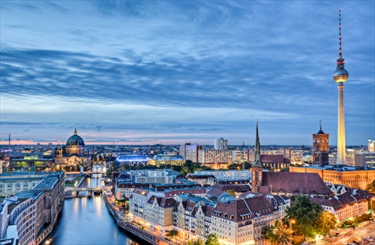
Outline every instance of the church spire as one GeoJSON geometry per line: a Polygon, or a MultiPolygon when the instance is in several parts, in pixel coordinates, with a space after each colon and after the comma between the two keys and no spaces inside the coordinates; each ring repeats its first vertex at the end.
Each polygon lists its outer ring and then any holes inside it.
{"type": "Polygon", "coordinates": [[[75,126],[75,130],[74,135],[77,135],[77,130],[75,126]]]}
{"type": "Polygon", "coordinates": [[[254,159],[252,167],[263,167],[261,160],[260,144],[259,140],[258,125],[258,120],[256,123],[256,139],[255,146],[254,159]]]}

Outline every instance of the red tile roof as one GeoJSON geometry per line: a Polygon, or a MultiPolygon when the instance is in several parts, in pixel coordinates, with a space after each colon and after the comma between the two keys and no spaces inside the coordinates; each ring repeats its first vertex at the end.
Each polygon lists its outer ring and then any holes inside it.
{"type": "Polygon", "coordinates": [[[239,199],[229,204],[218,203],[216,207],[213,210],[212,216],[219,217],[224,219],[231,220],[238,222],[252,219],[255,217],[270,214],[272,214],[274,209],[273,205],[263,196],[259,196],[250,198],[243,199],[239,199]]]}
{"type": "Polygon", "coordinates": [[[282,155],[261,155],[261,161],[264,163],[290,163],[290,160],[288,158],[284,158],[284,156],[282,155]]]}
{"type": "Polygon", "coordinates": [[[272,192],[291,193],[300,193],[314,195],[330,195],[333,193],[317,173],[305,173],[283,172],[263,172],[262,186],[269,186],[272,190],[272,192]]]}

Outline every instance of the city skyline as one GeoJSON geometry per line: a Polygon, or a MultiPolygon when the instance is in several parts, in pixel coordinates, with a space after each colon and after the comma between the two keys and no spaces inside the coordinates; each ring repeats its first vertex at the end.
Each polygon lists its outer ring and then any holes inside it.
{"type": "Polygon", "coordinates": [[[337,145],[337,87],[332,78],[338,51],[337,11],[341,7],[343,14],[343,42],[346,65],[351,77],[345,85],[346,145],[366,145],[368,139],[374,139],[374,1],[331,3],[309,2],[154,2],[21,2],[2,1],[0,8],[2,16],[1,31],[1,144],[8,144],[8,134],[12,133],[12,144],[62,142],[73,134],[75,126],[87,144],[181,144],[186,142],[208,144],[220,137],[228,139],[228,145],[254,145],[255,120],[259,119],[262,145],[312,145],[312,135],[318,131],[320,119],[325,133],[330,133],[330,145],[337,145]]]}

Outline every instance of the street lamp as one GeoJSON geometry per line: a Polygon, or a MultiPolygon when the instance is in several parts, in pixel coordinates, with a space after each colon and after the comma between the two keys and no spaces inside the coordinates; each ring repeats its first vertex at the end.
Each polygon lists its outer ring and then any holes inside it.
{"type": "Polygon", "coordinates": [[[290,232],[291,230],[290,238],[290,242],[292,245],[292,222],[294,225],[295,221],[296,220],[290,219],[290,232]]]}

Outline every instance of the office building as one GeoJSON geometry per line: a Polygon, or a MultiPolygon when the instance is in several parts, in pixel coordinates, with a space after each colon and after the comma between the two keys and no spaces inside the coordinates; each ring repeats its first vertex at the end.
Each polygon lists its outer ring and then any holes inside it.
{"type": "Polygon", "coordinates": [[[354,158],[355,166],[362,167],[364,167],[375,168],[375,152],[363,152],[359,153],[356,153],[354,158]]]}
{"type": "Polygon", "coordinates": [[[215,139],[214,142],[214,149],[217,150],[228,150],[228,140],[223,138],[218,138],[220,139],[215,139]]]}
{"type": "Polygon", "coordinates": [[[202,164],[211,164],[220,163],[231,164],[233,159],[233,152],[230,150],[211,150],[206,149],[202,150],[199,150],[198,155],[198,162],[202,164]]]}
{"type": "Polygon", "coordinates": [[[186,160],[190,160],[195,163],[198,162],[198,151],[203,148],[202,147],[201,145],[192,145],[191,143],[187,143],[183,145],[180,145],[179,155],[183,157],[186,160]]]}

